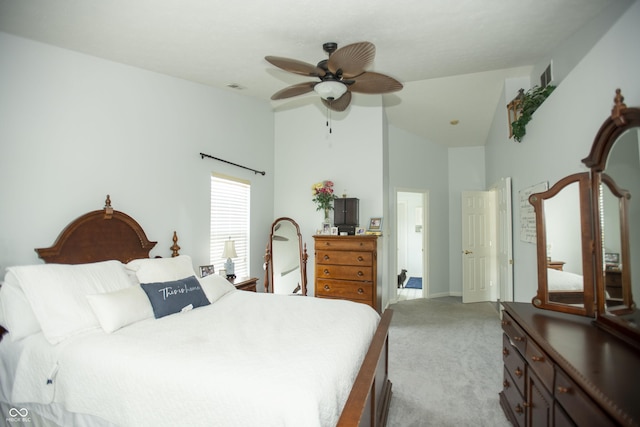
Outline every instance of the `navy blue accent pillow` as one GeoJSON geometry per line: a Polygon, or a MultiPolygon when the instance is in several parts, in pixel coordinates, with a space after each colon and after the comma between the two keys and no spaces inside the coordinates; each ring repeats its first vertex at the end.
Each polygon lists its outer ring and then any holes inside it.
{"type": "Polygon", "coordinates": [[[211,304],[210,303],[195,276],[191,276],[186,278],[175,281],[143,284],[140,285],[147,295],[151,303],[155,318],[159,318],[182,311],[186,307],[190,305],[195,308],[211,304]]]}

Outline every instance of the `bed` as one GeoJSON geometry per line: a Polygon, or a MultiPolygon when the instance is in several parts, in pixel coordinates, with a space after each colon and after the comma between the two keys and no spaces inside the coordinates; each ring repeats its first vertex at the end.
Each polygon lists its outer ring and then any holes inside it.
{"type": "Polygon", "coordinates": [[[195,277],[190,257],[180,254],[174,232],[171,258],[149,258],[149,252],[154,246],[134,218],[113,209],[108,196],[105,208],[78,217],[63,230],[51,248],[35,249],[46,264],[9,267],[0,294],[0,323],[3,335],[0,342],[0,410],[2,419],[11,422],[24,421],[24,417],[57,426],[243,426],[247,425],[312,426],[385,426],[392,387],[387,375],[388,333],[392,312],[387,309],[382,316],[366,305],[351,302],[238,291],[221,276],[195,277]]]}
{"type": "Polygon", "coordinates": [[[549,300],[553,302],[567,304],[584,304],[584,280],[583,276],[575,273],[560,270],[552,268],[547,268],[547,283],[549,296],[549,300]]]}

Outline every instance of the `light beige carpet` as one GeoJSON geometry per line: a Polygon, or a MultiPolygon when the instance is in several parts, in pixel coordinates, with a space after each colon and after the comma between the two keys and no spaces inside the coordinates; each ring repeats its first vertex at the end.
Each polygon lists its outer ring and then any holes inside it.
{"type": "Polygon", "coordinates": [[[433,299],[419,299],[402,301],[390,306],[394,311],[389,334],[389,376],[394,386],[387,426],[392,427],[449,426],[482,426],[493,427],[510,426],[499,404],[498,394],[501,390],[503,370],[501,349],[502,333],[496,303],[461,304],[461,298],[446,297],[433,299]]]}

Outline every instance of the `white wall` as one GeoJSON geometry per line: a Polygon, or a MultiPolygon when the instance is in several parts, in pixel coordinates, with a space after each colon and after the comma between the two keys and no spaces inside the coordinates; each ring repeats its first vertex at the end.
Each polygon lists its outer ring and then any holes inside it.
{"type": "MultiPolygon", "coordinates": [[[[390,198],[390,209],[391,224],[395,224],[395,191],[411,191],[428,192],[429,198],[427,215],[429,219],[428,224],[424,224],[424,233],[427,233],[428,249],[427,269],[430,297],[449,295],[449,200],[447,180],[448,170],[448,155],[446,147],[426,140],[413,134],[389,125],[389,171],[390,188],[393,194],[390,198]]],[[[389,269],[395,278],[399,271],[394,253],[389,259],[389,269]]],[[[395,250],[395,238],[392,234],[391,238],[393,251],[395,250]]],[[[396,283],[390,277],[390,282],[396,283]]]]}
{"type": "MultiPolygon", "coordinates": [[[[521,144],[508,139],[506,132],[506,115],[497,111],[486,148],[487,183],[495,182],[500,177],[511,175],[515,201],[519,191],[529,186],[546,181],[551,185],[564,176],[586,170],[580,159],[587,157],[591,145],[600,125],[610,113],[616,87],[622,89],[627,105],[633,106],[640,105],[640,81],[637,74],[640,69],[640,52],[636,43],[640,38],[640,3],[635,2],[562,81],[554,92],[536,112],[527,127],[527,133],[521,144]]],[[[535,294],[537,286],[535,245],[522,242],[514,233],[514,297],[516,301],[530,301],[535,294]]],[[[514,229],[519,229],[519,205],[513,204],[514,229]]],[[[505,96],[503,104],[508,102],[505,96]]]]}
{"type": "MultiPolygon", "coordinates": [[[[333,180],[337,196],[358,197],[360,225],[367,228],[370,217],[386,216],[386,206],[383,199],[385,190],[383,179],[384,159],[384,120],[380,96],[366,95],[355,95],[353,103],[345,113],[332,113],[332,134],[326,126],[326,111],[317,100],[301,104],[296,107],[275,112],[275,185],[274,218],[284,216],[293,218],[299,225],[309,253],[308,266],[309,295],[313,295],[314,271],[314,245],[313,236],[320,227],[323,220],[323,214],[312,201],[311,185],[322,180],[333,180]]],[[[384,235],[382,239],[387,239],[388,222],[383,221],[384,235]]],[[[386,251],[379,256],[379,267],[382,267],[386,251]]]]}
{"type": "Polygon", "coordinates": [[[482,191],[487,189],[485,182],[484,160],[485,154],[484,147],[462,147],[449,149],[449,172],[448,176],[449,194],[449,255],[450,259],[449,272],[449,291],[451,295],[462,296],[462,205],[461,192],[466,191],[482,191]]]}
{"type": "Polygon", "coordinates": [[[137,219],[151,239],[159,242],[152,255],[169,256],[173,230],[177,230],[182,253],[191,255],[195,265],[208,264],[210,173],[214,171],[250,179],[252,184],[251,232],[252,236],[251,273],[262,278],[262,258],[267,239],[263,231],[269,229],[273,207],[273,116],[269,104],[220,90],[0,33],[0,255],[0,269],[13,264],[39,263],[34,248],[50,246],[64,226],[82,213],[103,208],[106,194],[111,194],[113,207],[137,219]],[[200,151],[268,172],[265,177],[212,160],[200,160],[200,151]]]}
{"type": "MultiPolygon", "coordinates": [[[[271,222],[277,216],[288,215],[299,221],[310,252],[309,266],[313,266],[312,235],[323,218],[311,201],[310,185],[327,178],[336,181],[336,190],[361,199],[360,219],[365,224],[371,216],[385,216],[385,252],[382,263],[392,287],[397,269],[389,247],[395,236],[391,233],[395,212],[393,197],[396,188],[429,190],[429,279],[432,296],[459,292],[458,210],[459,191],[473,188],[482,174],[486,174],[483,188],[505,176],[512,176],[515,200],[518,190],[543,181],[554,182],[565,175],[585,169],[579,160],[586,156],[598,127],[610,111],[615,87],[621,87],[628,105],[640,105],[639,55],[635,40],[639,40],[640,5],[636,2],[590,51],[589,47],[608,27],[594,24],[558,49],[553,58],[559,74],[568,73],[555,92],[536,113],[521,144],[507,139],[505,105],[516,93],[505,94],[497,110],[485,151],[485,169],[472,160],[476,149],[451,150],[387,124],[379,96],[358,96],[347,113],[333,113],[332,134],[325,128],[326,111],[315,102],[273,114],[269,103],[0,33],[0,258],[0,266],[38,262],[33,248],[51,245],[61,228],[80,213],[101,208],[106,194],[111,194],[114,206],[138,219],[151,238],[160,242],[151,255],[168,255],[173,230],[178,230],[182,252],[192,255],[195,264],[208,263],[209,177],[212,170],[249,179],[252,183],[251,273],[262,278],[262,259],[271,222]],[[265,177],[211,160],[200,160],[200,151],[268,172],[265,177]],[[575,52],[589,52],[573,69],[575,52]]],[[[516,234],[514,245],[515,299],[528,302],[536,289],[535,245],[519,242],[516,234]]],[[[630,3],[625,0],[606,13],[610,21],[630,3]]],[[[519,227],[517,203],[514,207],[514,228],[519,227]]]]}

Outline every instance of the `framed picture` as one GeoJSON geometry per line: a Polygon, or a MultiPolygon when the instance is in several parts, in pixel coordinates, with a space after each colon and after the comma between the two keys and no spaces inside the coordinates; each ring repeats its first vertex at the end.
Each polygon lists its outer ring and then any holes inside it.
{"type": "Polygon", "coordinates": [[[605,253],[604,259],[606,265],[614,266],[618,266],[620,262],[620,258],[619,253],[605,253]]]}
{"type": "Polygon", "coordinates": [[[205,277],[209,275],[211,275],[215,273],[214,269],[214,265],[206,265],[204,266],[200,266],[200,273],[201,277],[205,277]]]}
{"type": "Polygon", "coordinates": [[[364,235],[365,233],[365,228],[363,227],[357,227],[355,230],[355,235],[364,235]]]}
{"type": "Polygon", "coordinates": [[[331,227],[330,231],[331,235],[338,235],[338,227],[331,227]]]}
{"type": "Polygon", "coordinates": [[[369,227],[368,230],[371,231],[381,231],[382,229],[382,222],[383,218],[381,217],[374,217],[370,219],[369,227]]]}
{"type": "Polygon", "coordinates": [[[328,223],[323,223],[322,234],[325,235],[330,235],[331,233],[331,225],[328,223]]]}

